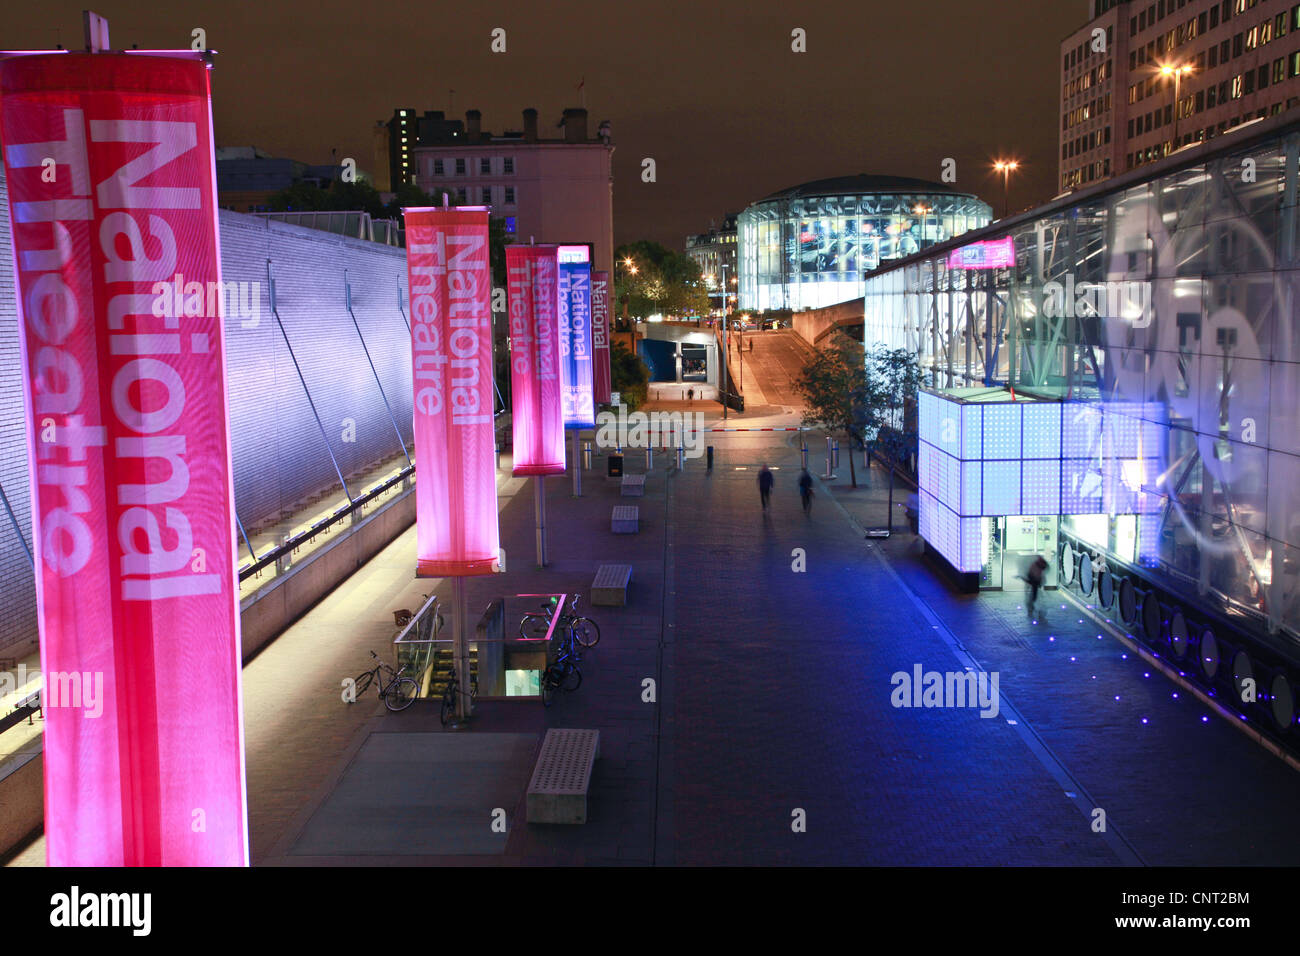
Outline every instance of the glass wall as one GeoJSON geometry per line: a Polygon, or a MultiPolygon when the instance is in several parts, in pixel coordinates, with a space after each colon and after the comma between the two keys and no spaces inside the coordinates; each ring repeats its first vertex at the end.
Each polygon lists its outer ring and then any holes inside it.
{"type": "Polygon", "coordinates": [[[1099,402],[1112,416],[1137,415],[1134,428],[1157,432],[1155,479],[1142,489],[1159,505],[1147,514],[1063,519],[1063,529],[1101,548],[1116,562],[1144,565],[1153,582],[1238,616],[1254,627],[1300,639],[1300,327],[1292,307],[1297,285],[1297,182],[1300,123],[1232,140],[1141,180],[1129,179],[1077,201],[1061,200],[1011,224],[1008,233],[987,229],[970,239],[1013,237],[1017,265],[992,271],[948,268],[948,250],[877,272],[864,280],[865,338],[915,350],[928,386],[938,389],[1007,384],[1022,393],[1095,408],[1099,402]]]}
{"type": "Polygon", "coordinates": [[[748,309],[794,309],[817,308],[856,298],[863,294],[863,276],[891,260],[897,260],[991,222],[991,208],[973,196],[951,193],[884,193],[767,200],[750,206],[739,216],[740,268],[740,307],[748,309]]]}

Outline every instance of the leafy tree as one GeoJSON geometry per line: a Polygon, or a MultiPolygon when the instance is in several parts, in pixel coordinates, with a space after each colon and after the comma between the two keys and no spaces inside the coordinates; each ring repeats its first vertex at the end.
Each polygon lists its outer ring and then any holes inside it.
{"type": "MultiPolygon", "coordinates": [[[[914,405],[920,374],[914,355],[906,349],[890,349],[878,343],[865,350],[855,340],[841,334],[833,336],[829,346],[821,350],[805,365],[794,385],[805,401],[804,424],[824,428],[848,436],[851,449],[866,449],[873,454],[882,453],[894,462],[905,462],[915,453],[917,437],[914,428],[908,428],[908,409],[914,405]]],[[[856,488],[856,472],[853,453],[849,455],[852,485],[856,488]]]]}
{"type": "Polygon", "coordinates": [[[654,314],[669,316],[683,316],[705,314],[709,307],[708,293],[697,262],[684,254],[675,252],[658,243],[642,240],[620,246],[615,251],[615,301],[621,314],[624,304],[630,317],[641,318],[654,314]]]}
{"type": "Polygon", "coordinates": [[[611,389],[620,393],[621,401],[627,406],[629,411],[634,411],[647,400],[650,371],[642,359],[627,348],[622,341],[614,340],[611,346],[611,389]]]}

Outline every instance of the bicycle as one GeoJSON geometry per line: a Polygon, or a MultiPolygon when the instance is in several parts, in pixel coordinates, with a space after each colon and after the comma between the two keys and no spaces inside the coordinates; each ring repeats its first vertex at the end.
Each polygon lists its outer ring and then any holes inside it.
{"type": "MultiPolygon", "coordinates": [[[[558,626],[571,631],[576,642],[584,648],[591,648],[597,645],[600,639],[600,630],[595,621],[584,616],[579,616],[575,613],[581,595],[575,594],[570,596],[569,609],[562,613],[558,626]]],[[[551,619],[554,612],[554,603],[541,604],[541,613],[533,612],[524,615],[520,624],[520,637],[526,640],[534,640],[543,638],[550,627],[551,619]]]]}
{"type": "Polygon", "coordinates": [[[404,676],[405,666],[395,671],[371,651],[371,657],[377,662],[373,668],[357,676],[354,681],[354,696],[350,703],[354,702],[378,679],[378,694],[390,711],[397,712],[405,709],[415,700],[419,692],[418,684],[410,677],[404,676]],[[380,676],[382,671],[392,675],[391,679],[385,680],[380,676]]]}
{"type": "Polygon", "coordinates": [[[544,706],[550,706],[558,689],[573,693],[580,687],[582,680],[582,673],[578,663],[579,659],[575,650],[570,646],[559,654],[554,662],[546,667],[539,679],[540,690],[544,706]]]}
{"type": "MultiPolygon", "coordinates": [[[[443,694],[440,711],[440,720],[443,727],[448,726],[455,712],[456,706],[456,697],[460,690],[460,683],[454,666],[450,672],[449,679],[443,694]]],[[[470,699],[476,698],[477,690],[477,681],[471,681],[470,692],[470,699]]]]}

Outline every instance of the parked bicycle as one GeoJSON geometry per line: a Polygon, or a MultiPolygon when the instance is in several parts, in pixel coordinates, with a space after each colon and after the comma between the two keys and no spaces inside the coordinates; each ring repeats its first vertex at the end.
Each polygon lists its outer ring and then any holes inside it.
{"type": "MultiPolygon", "coordinates": [[[[454,666],[450,672],[450,676],[443,695],[440,712],[440,719],[442,726],[446,727],[451,722],[456,710],[456,696],[461,693],[459,680],[454,666]]],[[[469,696],[472,699],[476,697],[477,691],[477,681],[471,681],[469,696]]]]}
{"type": "Polygon", "coordinates": [[[556,690],[575,691],[581,686],[582,674],[579,664],[579,653],[571,640],[567,640],[559,649],[555,661],[544,669],[540,678],[540,689],[544,706],[551,706],[556,690]]]}
{"type": "MultiPolygon", "coordinates": [[[[594,620],[577,614],[577,606],[581,596],[573,593],[567,603],[567,607],[557,624],[557,633],[561,630],[571,631],[575,642],[584,648],[594,647],[600,641],[600,629],[594,620]]],[[[525,614],[521,620],[519,633],[521,638],[535,640],[544,638],[550,627],[556,604],[551,601],[541,605],[541,612],[532,612],[525,614]]]]}
{"type": "Polygon", "coordinates": [[[372,650],[371,657],[377,662],[373,668],[357,676],[354,681],[354,696],[351,702],[355,702],[373,683],[377,684],[379,696],[389,710],[395,712],[403,710],[411,704],[418,695],[419,689],[417,684],[412,678],[404,676],[405,666],[395,670],[379,658],[372,650]],[[387,679],[384,676],[385,672],[392,677],[387,679]]]}

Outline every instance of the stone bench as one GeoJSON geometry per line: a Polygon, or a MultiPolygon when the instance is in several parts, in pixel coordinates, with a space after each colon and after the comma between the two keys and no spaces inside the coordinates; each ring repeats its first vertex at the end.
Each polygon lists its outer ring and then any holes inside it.
{"type": "Polygon", "coordinates": [[[613,506],[611,524],[613,534],[634,534],[639,532],[639,508],[635,506],[613,506]]]}
{"type": "Polygon", "coordinates": [[[632,569],[630,565],[611,565],[600,565],[591,587],[591,604],[595,606],[625,606],[627,602],[627,589],[630,583],[632,569]]]}
{"type": "Polygon", "coordinates": [[[621,481],[621,496],[644,496],[646,475],[642,474],[637,475],[625,474],[621,481]]]}
{"type": "Polygon", "coordinates": [[[599,757],[599,731],[592,729],[552,729],[547,731],[526,795],[526,819],[528,823],[583,824],[587,819],[587,793],[595,760],[599,757]]]}

